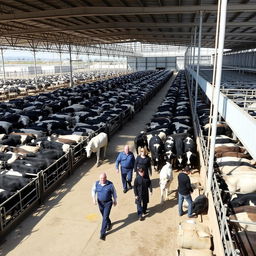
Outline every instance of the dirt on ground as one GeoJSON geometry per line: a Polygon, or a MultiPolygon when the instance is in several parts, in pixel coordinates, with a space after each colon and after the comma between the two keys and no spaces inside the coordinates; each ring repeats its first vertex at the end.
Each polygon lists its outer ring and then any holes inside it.
{"type": "Polygon", "coordinates": [[[180,221],[187,219],[186,215],[179,217],[177,206],[177,174],[174,170],[174,179],[171,185],[171,192],[168,199],[164,204],[160,204],[159,173],[154,171],[152,175],[153,192],[148,206],[149,212],[144,221],[139,221],[137,216],[134,193],[131,189],[124,195],[121,182],[121,175],[115,172],[115,162],[118,152],[122,151],[126,143],[136,155],[133,142],[136,135],[142,130],[164,98],[171,83],[172,78],[151,101],[128,123],[124,125],[120,131],[110,138],[106,158],[97,168],[95,155],[78,168],[34,213],[29,216],[8,235],[0,248],[0,255],[17,256],[83,256],[104,256],[108,255],[119,256],[129,256],[133,255],[144,256],[176,256],[176,245],[178,225],[180,221]],[[91,191],[92,186],[102,172],[106,172],[109,180],[113,182],[117,190],[118,200],[117,206],[112,208],[110,217],[112,221],[113,227],[107,234],[105,242],[99,239],[102,219],[97,205],[92,204],[91,191]]]}

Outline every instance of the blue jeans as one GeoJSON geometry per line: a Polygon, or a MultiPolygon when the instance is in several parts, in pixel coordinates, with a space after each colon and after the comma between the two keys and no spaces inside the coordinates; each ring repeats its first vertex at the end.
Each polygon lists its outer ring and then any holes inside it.
{"type": "Polygon", "coordinates": [[[178,195],[178,205],[179,215],[182,216],[184,212],[183,211],[183,203],[184,199],[187,201],[188,205],[188,216],[192,216],[192,199],[190,194],[186,195],[181,195],[179,192],[178,195]]]}
{"type": "Polygon", "coordinates": [[[130,184],[132,181],[132,177],[133,173],[132,168],[130,171],[122,172],[121,170],[121,174],[123,187],[124,190],[127,190],[127,182],[130,184]]]}
{"type": "Polygon", "coordinates": [[[98,200],[98,203],[99,209],[101,213],[103,218],[102,221],[101,231],[101,235],[105,235],[107,228],[107,227],[111,225],[111,221],[109,217],[113,202],[112,201],[112,200],[107,202],[103,202],[98,200]]]}

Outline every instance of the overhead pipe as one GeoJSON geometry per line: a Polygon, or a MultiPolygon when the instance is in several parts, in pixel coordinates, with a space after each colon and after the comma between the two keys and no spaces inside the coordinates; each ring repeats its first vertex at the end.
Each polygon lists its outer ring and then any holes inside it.
{"type": "Polygon", "coordinates": [[[209,160],[207,182],[207,191],[208,193],[211,189],[212,180],[213,172],[214,155],[215,147],[215,143],[217,127],[218,106],[219,102],[220,89],[222,70],[223,53],[225,36],[226,18],[227,4],[227,0],[220,0],[221,2],[221,7],[218,11],[218,15],[220,11],[220,15],[219,33],[218,42],[218,52],[217,59],[216,72],[216,76],[214,94],[213,102],[214,102],[213,106],[213,110],[212,131],[210,145],[210,151],[209,160]]]}

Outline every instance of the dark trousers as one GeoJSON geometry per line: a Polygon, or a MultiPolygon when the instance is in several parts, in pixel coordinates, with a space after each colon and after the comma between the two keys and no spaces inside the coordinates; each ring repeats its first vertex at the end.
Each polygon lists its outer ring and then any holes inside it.
{"type": "Polygon", "coordinates": [[[143,213],[145,214],[147,210],[147,205],[148,203],[140,199],[136,200],[137,207],[137,211],[138,217],[141,217],[143,213]]]}
{"type": "Polygon", "coordinates": [[[123,188],[125,190],[127,190],[127,182],[130,186],[131,185],[132,179],[132,170],[129,171],[123,172],[121,172],[121,173],[123,188]]]}
{"type": "Polygon", "coordinates": [[[103,218],[102,223],[101,231],[101,235],[105,235],[107,228],[107,227],[111,225],[111,221],[109,217],[113,202],[111,201],[106,202],[100,201],[98,199],[98,203],[99,209],[101,213],[103,218]]]}

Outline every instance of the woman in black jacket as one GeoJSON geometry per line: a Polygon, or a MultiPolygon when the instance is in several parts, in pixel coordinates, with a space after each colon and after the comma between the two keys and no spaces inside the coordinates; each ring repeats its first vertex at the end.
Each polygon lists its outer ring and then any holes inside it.
{"type": "Polygon", "coordinates": [[[146,214],[147,212],[147,205],[149,201],[149,191],[150,191],[152,195],[152,189],[151,180],[145,176],[145,171],[141,168],[139,168],[138,171],[138,176],[135,178],[134,185],[135,202],[137,205],[137,211],[139,219],[139,220],[143,220],[143,214],[146,214]]]}
{"type": "Polygon", "coordinates": [[[144,169],[145,173],[145,177],[149,179],[152,174],[151,163],[151,159],[147,154],[147,150],[145,148],[141,148],[139,152],[139,154],[136,158],[134,166],[134,170],[137,174],[138,176],[138,169],[140,168],[144,169]]]}

